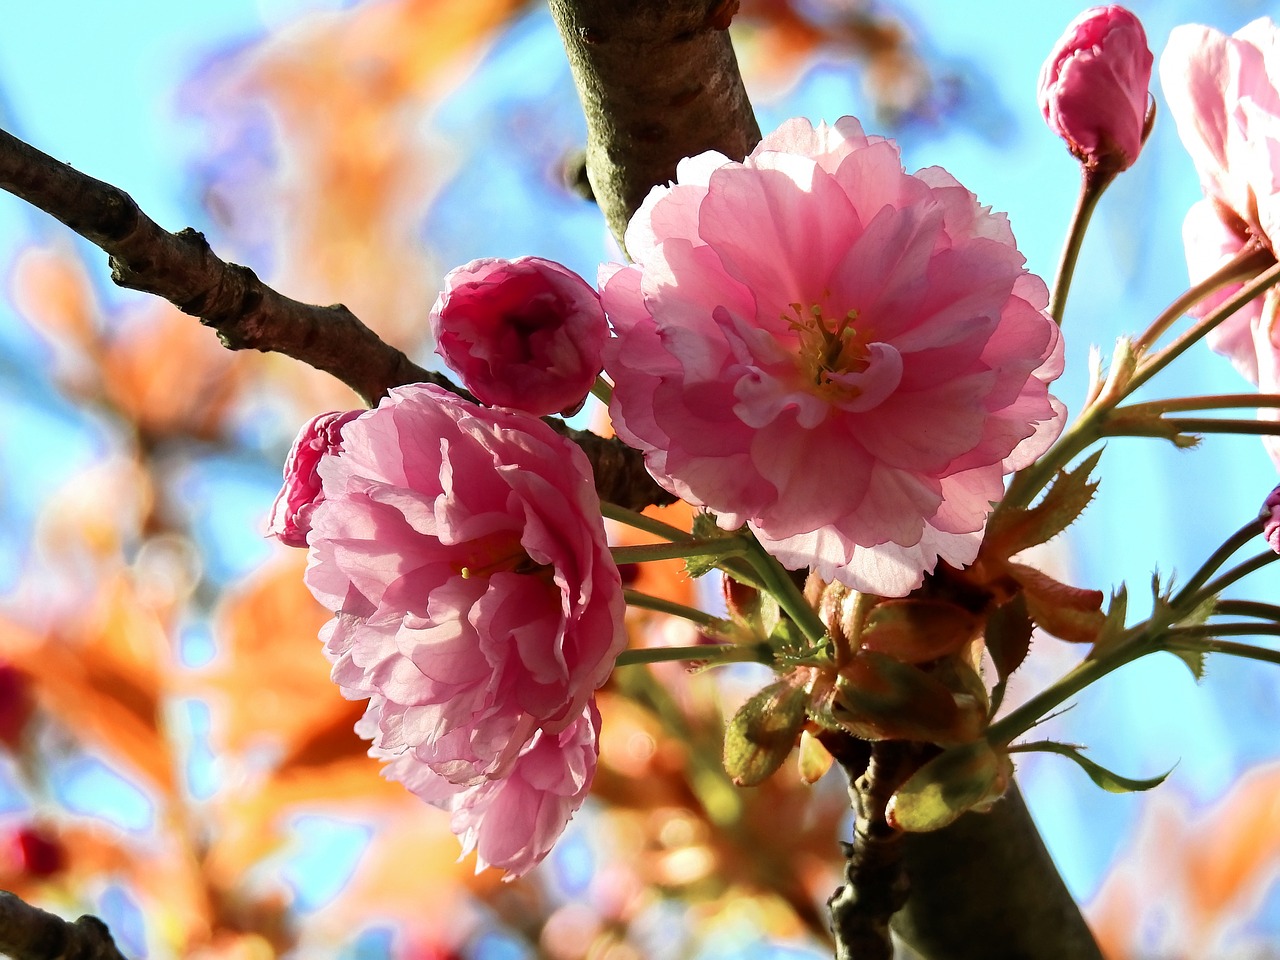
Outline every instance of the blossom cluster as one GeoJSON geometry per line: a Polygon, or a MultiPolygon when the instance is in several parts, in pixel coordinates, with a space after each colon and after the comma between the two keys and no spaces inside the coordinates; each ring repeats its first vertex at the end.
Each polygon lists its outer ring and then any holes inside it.
{"type": "MultiPolygon", "coordinates": [[[[370,704],[359,727],[392,778],[451,814],[453,828],[480,860],[520,875],[545,855],[591,787],[601,720],[594,698],[624,647],[622,583],[604,531],[590,463],[575,445],[536,418],[577,411],[590,389],[607,398],[612,425],[660,485],[789,570],[806,571],[840,603],[875,605],[865,619],[827,618],[826,639],[856,650],[820,683],[781,681],[798,731],[823,687],[827,714],[856,734],[966,744],[990,718],[964,677],[983,626],[976,610],[935,598],[905,601],[928,580],[975,564],[1010,473],[1034,466],[1057,442],[1066,411],[1049,389],[1064,367],[1060,309],[1019,251],[1009,223],[938,166],[907,173],[896,145],[847,116],[832,124],[786,121],[739,162],[712,151],[680,161],[672,183],[655,186],[632,218],[624,240],[631,262],[602,265],[596,289],[563,266],[535,257],[476,260],[451,272],[430,317],[438,351],[479,402],[427,384],[395,388],[373,411],[322,415],[305,426],[289,459],[270,531],[287,544],[309,547],[308,587],[334,615],[322,634],[337,684],[370,704]],[[884,704],[857,697],[858,676],[878,690],[893,686],[934,703],[932,726],[872,712],[884,704]]],[[[1280,238],[1280,64],[1275,26],[1260,20],[1230,37],[1197,26],[1176,30],[1160,66],[1170,106],[1207,193],[1187,217],[1187,246],[1193,281],[1280,238]]],[[[1113,6],[1089,9],[1069,27],[1040,74],[1043,116],[1082,164],[1086,197],[1136,161],[1154,119],[1148,88],[1153,60],[1141,25],[1129,11],[1113,6]]],[[[1067,587],[1010,560],[1016,551],[1054,535],[1071,517],[1044,534],[1000,528],[1009,550],[967,581],[992,607],[1025,590],[1024,617],[1086,642],[1100,631],[1102,593],[1067,587]]],[[[1210,341],[1265,390],[1280,391],[1273,297],[1224,322],[1210,341]]],[[[984,772],[1005,771],[1007,757],[983,744],[984,772]]],[[[791,677],[822,677],[830,662],[819,658],[791,677]]],[[[1199,303],[1202,317],[1231,294],[1230,288],[1199,303]]],[[[792,749],[785,736],[769,756],[792,749]]]]}

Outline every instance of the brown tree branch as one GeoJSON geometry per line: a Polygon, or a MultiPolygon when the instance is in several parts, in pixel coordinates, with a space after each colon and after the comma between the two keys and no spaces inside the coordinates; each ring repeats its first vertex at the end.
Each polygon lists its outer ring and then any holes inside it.
{"type": "Polygon", "coordinates": [[[318,306],[289,299],[262,282],[248,267],[226,263],[213,254],[202,234],[189,228],[172,234],[153,222],[123,190],[82,173],[0,130],[0,187],[52,215],[108,254],[115,284],[160,296],[215,330],[226,348],[280,352],[327,372],[351,387],[370,406],[395,384],[443,380],[417,366],[400,351],[388,345],[342,305],[318,306]]]}
{"type": "MultiPolygon", "coordinates": [[[[248,267],[224,262],[212,252],[203,235],[189,227],[174,234],[156,225],[125,191],[85,174],[0,130],[0,187],[58,219],[108,254],[115,284],[160,296],[215,330],[226,348],[279,352],[327,372],[352,388],[371,407],[392,387],[409,383],[430,382],[469,397],[445,376],[425,370],[382,339],[343,305],[319,306],[290,299],[262,282],[248,267]]],[[[675,501],[645,471],[641,454],[617,441],[566,427],[559,421],[549,421],[557,430],[580,445],[594,465],[597,491],[603,499],[635,510],[675,501]]]]}
{"type": "Polygon", "coordinates": [[[68,921],[28,904],[9,891],[0,891],[0,955],[19,960],[124,960],[105,924],[96,917],[85,915],[73,922],[68,921]]]}
{"type": "Polygon", "coordinates": [[[587,173],[595,197],[613,233],[621,241],[627,223],[652,186],[674,180],[676,164],[682,158],[713,149],[740,161],[760,139],[760,132],[744,88],[727,28],[738,7],[738,0],[551,0],[550,5],[564,42],[588,124],[587,173]]]}
{"type": "Polygon", "coordinates": [[[907,943],[926,957],[950,960],[990,960],[994,957],[1015,957],[1030,960],[1103,960],[1098,946],[1059,874],[1024,803],[1016,784],[986,813],[968,813],[946,828],[932,833],[908,834],[902,854],[911,883],[911,897],[893,920],[893,929],[907,943]]]}

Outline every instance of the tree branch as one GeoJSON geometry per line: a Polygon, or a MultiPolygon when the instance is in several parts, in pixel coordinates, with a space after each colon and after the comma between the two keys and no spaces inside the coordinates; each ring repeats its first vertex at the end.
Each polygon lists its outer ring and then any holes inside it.
{"type": "MultiPolygon", "coordinates": [[[[160,296],[215,330],[226,348],[279,352],[327,372],[353,389],[371,407],[393,386],[428,381],[465,396],[447,377],[425,370],[382,339],[343,305],[319,306],[290,299],[262,282],[248,267],[224,262],[213,253],[202,234],[189,228],[171,234],[148,217],[125,191],[85,174],[0,130],[0,187],[50,214],[109,255],[113,281],[121,286],[160,296]]],[[[641,454],[615,439],[607,439],[548,420],[552,426],[583,448],[595,469],[597,490],[601,498],[633,510],[674,501],[645,471],[641,454]]]]}
{"type": "Polygon", "coordinates": [[[1089,929],[1055,867],[1015,784],[987,813],[968,813],[941,831],[906,835],[902,853],[911,882],[911,894],[904,908],[894,917],[893,929],[913,948],[926,957],[950,960],[989,960],[993,957],[1017,957],[1032,960],[1101,960],[1102,956],[1089,929]]]}
{"type": "Polygon", "coordinates": [[[621,242],[629,218],[653,186],[674,180],[676,164],[682,158],[713,149],[740,161],[761,138],[742,80],[727,30],[739,0],[551,0],[550,6],[563,39],[588,124],[587,173],[595,197],[613,233],[621,242]]]}
{"type": "Polygon", "coordinates": [[[0,954],[18,960],[125,960],[115,944],[105,924],[96,917],[85,915],[73,923],[28,904],[9,891],[0,891],[0,954]]]}
{"type": "Polygon", "coordinates": [[[400,351],[388,345],[342,305],[318,306],[289,299],[262,282],[248,267],[226,263],[213,254],[202,234],[189,228],[172,234],[153,222],[123,190],[82,173],[0,130],[0,186],[63,222],[109,255],[113,281],[121,286],[160,296],[215,330],[226,348],[280,352],[327,372],[351,387],[370,406],[393,385],[444,379],[417,366],[400,351]]]}

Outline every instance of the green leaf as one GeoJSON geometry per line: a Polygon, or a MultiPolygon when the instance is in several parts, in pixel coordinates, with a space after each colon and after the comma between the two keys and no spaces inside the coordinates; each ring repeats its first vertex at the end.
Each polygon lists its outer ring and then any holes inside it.
{"type": "Polygon", "coordinates": [[[969,810],[989,803],[1004,793],[1011,768],[1007,755],[998,753],[983,739],[944,751],[915,772],[891,798],[886,809],[886,817],[891,825],[908,832],[927,832],[947,826],[969,810]]]}
{"type": "Polygon", "coordinates": [[[805,723],[808,696],[803,675],[788,677],[769,685],[751,698],[738,710],[726,728],[723,751],[723,767],[737,786],[756,786],[773,774],[790,754],[805,723]]]}
{"type": "Polygon", "coordinates": [[[1091,501],[1099,483],[1089,479],[1102,453],[1100,448],[1083,461],[1075,470],[1062,470],[1058,472],[1045,494],[1035,506],[1021,510],[997,511],[990,524],[985,539],[1002,557],[1010,557],[1032,546],[1046,542],[1059,534],[1078,518],[1091,501]]]}
{"type": "Polygon", "coordinates": [[[1050,741],[1018,745],[1018,752],[1046,752],[1055,753],[1069,758],[1079,765],[1096,785],[1109,792],[1116,793],[1140,792],[1149,790],[1161,784],[1172,772],[1174,768],[1159,776],[1146,779],[1127,778],[1119,775],[1086,758],[1077,747],[1068,744],[1050,741]]]}

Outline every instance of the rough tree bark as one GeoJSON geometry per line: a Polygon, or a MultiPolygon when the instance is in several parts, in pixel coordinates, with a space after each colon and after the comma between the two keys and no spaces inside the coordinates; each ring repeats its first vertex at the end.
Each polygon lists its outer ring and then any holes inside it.
{"type": "Polygon", "coordinates": [[[678,160],[713,148],[733,159],[742,159],[761,138],[727,30],[739,0],[635,0],[549,0],[563,40],[588,123],[587,172],[594,195],[613,234],[622,242],[628,220],[652,186],[674,180],[678,160]]]}
{"type": "Polygon", "coordinates": [[[0,891],[0,955],[27,960],[124,960],[106,926],[97,917],[83,916],[73,923],[28,904],[9,892],[0,891]]]}

